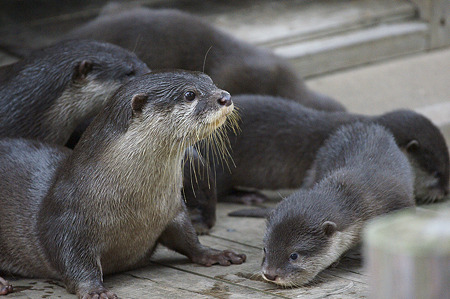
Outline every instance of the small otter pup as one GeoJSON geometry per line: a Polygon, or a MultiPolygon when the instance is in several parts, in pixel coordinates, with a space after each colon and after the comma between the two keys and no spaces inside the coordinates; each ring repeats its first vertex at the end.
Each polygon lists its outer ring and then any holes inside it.
{"type": "Polygon", "coordinates": [[[321,110],[334,111],[345,111],[344,107],[333,99],[310,90],[283,58],[275,55],[268,50],[258,47],[237,39],[221,31],[193,15],[172,9],[150,9],[142,7],[120,10],[115,8],[113,13],[104,13],[95,19],[69,33],[65,38],[86,38],[100,40],[113,43],[132,51],[152,69],[171,68],[177,68],[198,71],[202,70],[209,75],[217,85],[233,94],[262,94],[275,95],[291,99],[310,107],[321,110]]]}
{"type": "Polygon", "coordinates": [[[64,145],[75,128],[82,120],[93,116],[100,111],[108,97],[122,84],[137,76],[149,72],[147,66],[132,53],[115,45],[95,41],[83,40],[73,40],[59,43],[41,50],[34,51],[24,59],[16,63],[0,68],[0,137],[15,137],[34,138],[44,141],[64,145]]]}
{"type": "MultiPolygon", "coordinates": [[[[153,252],[158,243],[187,256],[195,263],[209,266],[216,263],[223,265],[239,264],[245,261],[245,255],[211,249],[200,244],[188,217],[181,197],[182,175],[182,160],[187,147],[211,134],[222,125],[233,110],[233,104],[228,93],[217,88],[206,74],[181,71],[152,73],[137,78],[119,88],[87,129],[71,154],[55,162],[53,155],[64,156],[52,147],[36,141],[4,139],[0,144],[0,238],[0,272],[32,277],[54,278],[64,281],[69,292],[76,292],[80,298],[116,298],[102,283],[102,275],[131,269],[143,263],[153,252]]],[[[9,285],[2,279],[0,289],[4,293],[11,291],[9,285]]]]}
{"type": "Polygon", "coordinates": [[[233,97],[233,101],[238,108],[241,119],[239,123],[240,132],[237,136],[230,130],[228,134],[230,140],[232,157],[236,167],[231,167],[231,175],[229,169],[216,165],[217,176],[216,183],[218,200],[244,200],[249,197],[253,199],[257,197],[256,191],[249,195],[238,188],[269,189],[296,189],[303,185],[317,153],[325,140],[342,125],[358,121],[375,122],[387,128],[394,136],[398,146],[406,152],[415,172],[415,195],[419,203],[442,200],[448,193],[449,185],[449,152],[441,132],[425,117],[410,110],[399,110],[376,116],[366,116],[341,112],[326,112],[309,109],[294,102],[268,96],[245,95],[233,97]]]}
{"type": "Polygon", "coordinates": [[[414,205],[413,192],[414,176],[408,160],[398,147],[392,135],[380,125],[356,122],[352,124],[343,126],[327,140],[318,152],[315,163],[318,169],[313,188],[306,190],[299,190],[281,202],[269,216],[267,222],[267,228],[264,238],[264,256],[262,266],[262,275],[265,280],[284,286],[299,286],[309,282],[320,272],[336,261],[344,253],[359,241],[362,228],[367,220],[392,211],[414,205]]]}

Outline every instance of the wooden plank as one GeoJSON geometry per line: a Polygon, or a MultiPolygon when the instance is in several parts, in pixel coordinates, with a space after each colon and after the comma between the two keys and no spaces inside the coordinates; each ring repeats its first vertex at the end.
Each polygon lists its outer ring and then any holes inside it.
{"type": "Polygon", "coordinates": [[[2,66],[16,62],[18,59],[1,51],[0,52],[0,67],[2,66]]]}
{"type": "MultiPolygon", "coordinates": [[[[140,278],[137,276],[125,273],[105,277],[105,286],[115,293],[121,298],[133,299],[144,298],[210,298],[214,297],[198,292],[193,289],[189,290],[178,286],[176,280],[173,285],[166,283],[162,283],[148,279],[140,278]]],[[[14,287],[15,293],[9,294],[7,298],[50,298],[76,298],[76,296],[67,292],[62,282],[49,280],[35,279],[21,279],[16,281],[10,280],[14,287]]],[[[157,269],[147,269],[148,272],[163,273],[168,279],[175,273],[165,273],[157,270],[157,269]]],[[[187,281],[199,281],[185,274],[184,272],[183,275],[187,281]]],[[[173,272],[181,272],[179,271],[172,271],[173,272]]]]}
{"type": "Polygon", "coordinates": [[[264,282],[259,275],[261,259],[262,257],[261,250],[256,250],[253,248],[246,248],[240,244],[233,245],[230,242],[212,237],[205,236],[201,238],[203,244],[217,248],[230,248],[237,251],[246,253],[248,258],[246,263],[241,265],[226,267],[203,267],[189,263],[177,254],[164,249],[159,250],[152,260],[169,267],[203,276],[220,280],[229,283],[247,288],[259,296],[259,292],[287,298],[322,298],[326,296],[338,296],[335,298],[351,298],[355,293],[364,296],[367,292],[367,285],[363,281],[363,277],[353,273],[347,273],[343,270],[327,270],[319,274],[315,281],[309,285],[300,288],[286,289],[264,282]]]}
{"type": "Polygon", "coordinates": [[[414,22],[412,23],[406,23],[386,25],[381,25],[376,27],[336,36],[293,45],[284,46],[274,49],[275,53],[289,59],[297,70],[305,77],[306,77],[366,63],[425,50],[428,28],[425,23],[414,22]]]}
{"type": "Polygon", "coordinates": [[[415,12],[413,5],[407,1],[374,0],[344,1],[335,0],[331,1],[314,1],[296,0],[294,1],[260,1],[256,4],[252,1],[239,1],[237,6],[234,2],[218,2],[215,8],[204,12],[194,8],[191,12],[199,14],[207,20],[231,34],[252,43],[261,45],[272,46],[329,35],[374,25],[383,22],[401,19],[412,18],[415,12]]]}

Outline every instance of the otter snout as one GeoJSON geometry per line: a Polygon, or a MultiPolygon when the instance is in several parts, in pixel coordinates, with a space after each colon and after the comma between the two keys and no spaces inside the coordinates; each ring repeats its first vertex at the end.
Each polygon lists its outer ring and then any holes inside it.
{"type": "Polygon", "coordinates": [[[278,277],[278,275],[270,273],[265,273],[263,272],[262,274],[264,279],[268,280],[269,281],[275,281],[278,277]]]}
{"type": "Polygon", "coordinates": [[[226,106],[230,106],[232,104],[231,95],[227,92],[223,91],[222,93],[221,91],[220,97],[217,101],[219,105],[226,106]]]}

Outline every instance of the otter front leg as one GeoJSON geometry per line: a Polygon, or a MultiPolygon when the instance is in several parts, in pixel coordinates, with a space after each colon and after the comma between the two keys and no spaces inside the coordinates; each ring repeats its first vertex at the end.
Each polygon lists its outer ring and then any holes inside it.
{"type": "Polygon", "coordinates": [[[228,250],[221,251],[204,246],[200,243],[193,227],[184,208],[171,223],[167,227],[160,237],[158,241],[165,246],[188,257],[190,259],[195,263],[207,266],[210,266],[214,264],[219,264],[225,266],[233,264],[240,264],[246,261],[246,254],[238,254],[232,251],[228,250]]]}
{"type": "Polygon", "coordinates": [[[103,282],[101,266],[99,260],[93,252],[86,248],[78,248],[78,250],[73,249],[69,252],[60,257],[64,260],[62,272],[63,279],[68,292],[77,294],[78,298],[86,299],[109,298],[118,298],[115,294],[109,291],[104,287],[103,282]]]}
{"type": "Polygon", "coordinates": [[[0,295],[7,295],[7,294],[12,292],[13,290],[13,289],[12,285],[7,282],[6,280],[1,277],[0,278],[0,295]]]}

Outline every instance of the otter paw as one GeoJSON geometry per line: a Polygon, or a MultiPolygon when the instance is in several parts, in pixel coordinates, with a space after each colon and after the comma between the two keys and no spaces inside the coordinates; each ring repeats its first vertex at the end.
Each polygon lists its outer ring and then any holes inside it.
{"type": "Polygon", "coordinates": [[[0,278],[0,295],[6,295],[13,292],[13,288],[11,284],[7,283],[9,282],[7,281],[1,277],[0,278]]]}
{"type": "Polygon", "coordinates": [[[232,251],[228,250],[221,251],[213,249],[207,249],[198,256],[192,258],[193,262],[206,266],[211,266],[214,264],[219,264],[223,266],[228,266],[232,264],[242,264],[246,259],[246,254],[238,254],[232,251]]]}
{"type": "Polygon", "coordinates": [[[105,291],[95,292],[91,292],[82,296],[82,299],[118,299],[118,296],[115,294],[109,291],[103,290],[105,291]]]}

